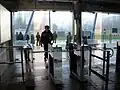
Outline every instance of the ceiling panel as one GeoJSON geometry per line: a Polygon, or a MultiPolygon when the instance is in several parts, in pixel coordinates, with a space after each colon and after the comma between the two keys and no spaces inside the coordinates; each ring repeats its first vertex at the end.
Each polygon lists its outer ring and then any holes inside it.
{"type": "Polygon", "coordinates": [[[115,3],[120,3],[120,0],[81,0],[81,1],[94,2],[102,2],[115,3]]]}
{"type": "MultiPolygon", "coordinates": [[[[97,1],[100,2],[98,1],[107,2],[116,3],[120,3],[120,0],[79,0],[79,1],[83,1],[94,2],[92,1],[97,2],[97,1]]],[[[78,0],[36,0],[39,1],[58,1],[67,2],[65,1],[70,2],[68,1],[72,2],[70,1],[76,1],[78,0]]]]}
{"type": "MultiPolygon", "coordinates": [[[[14,0],[13,1],[11,0],[10,0],[11,2],[7,3],[5,3],[6,7],[12,10],[31,10],[36,8],[37,9],[49,9],[64,10],[70,10],[74,9],[73,6],[74,8],[74,4],[71,2],[76,0],[16,0],[18,2],[13,3],[13,2],[14,0]]],[[[90,11],[113,11],[117,12],[119,11],[120,13],[120,0],[78,0],[82,2],[80,2],[81,10],[87,11],[85,10],[90,11]]],[[[9,0],[6,0],[8,1],[9,1],[9,0]]]]}
{"type": "Polygon", "coordinates": [[[67,1],[67,2],[71,1],[69,2],[74,1],[76,0],[36,0],[39,1],[59,1],[62,2],[60,1],[65,2],[67,1]]]}

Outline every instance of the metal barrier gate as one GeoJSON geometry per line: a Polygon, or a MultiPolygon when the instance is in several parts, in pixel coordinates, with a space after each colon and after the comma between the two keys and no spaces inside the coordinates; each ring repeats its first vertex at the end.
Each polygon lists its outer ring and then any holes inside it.
{"type": "Polygon", "coordinates": [[[84,50],[85,46],[83,45],[84,46],[79,46],[79,49],[74,49],[74,44],[70,43],[69,45],[69,49],[68,52],[69,50],[70,62],[70,75],[75,77],[76,78],[80,81],[84,82],[85,81],[84,74],[84,69],[85,61],[84,54],[84,50]]]}
{"type": "Polygon", "coordinates": [[[91,71],[93,73],[99,77],[106,82],[106,85],[105,85],[106,87],[105,88],[108,88],[108,81],[109,81],[109,63],[110,63],[110,57],[112,57],[113,56],[113,50],[112,50],[112,54],[110,54],[110,51],[107,50],[111,50],[111,48],[106,48],[106,44],[104,44],[104,48],[103,49],[93,49],[90,47],[90,55],[89,55],[89,76],[91,76],[91,71]],[[92,64],[92,57],[98,58],[96,58],[103,61],[103,70],[102,70],[102,74],[98,73],[98,72],[92,69],[92,65],[91,64],[92,64]],[[100,50],[100,51],[103,51],[103,58],[96,55],[92,54],[92,50],[100,50]],[[106,62],[106,65],[105,65],[105,62],[106,62]],[[108,53],[106,54],[106,53],[108,53]],[[106,67],[105,67],[106,66],[106,67]],[[106,72],[105,72],[106,71],[106,72]]]}
{"type": "MultiPolygon", "coordinates": [[[[21,57],[21,61],[19,62],[13,62],[15,61],[9,62],[0,62],[0,64],[10,64],[21,63],[22,71],[22,79],[24,83],[24,67],[23,62],[24,64],[23,59],[23,47],[21,46],[2,46],[4,47],[0,47],[1,48],[10,49],[17,48],[15,49],[19,48],[20,49],[21,57]]],[[[0,76],[0,81],[1,79],[1,78],[4,76],[0,76]]]]}
{"type": "MultiPolygon", "coordinates": [[[[56,60],[52,54],[52,53],[57,52],[62,52],[60,53],[67,52],[71,55],[70,53],[76,51],[81,51],[79,52],[83,51],[80,55],[82,57],[78,58],[81,59],[80,62],[81,63],[80,68],[80,72],[79,70],[80,76],[77,76],[77,74],[76,74],[75,78],[76,76],[78,77],[80,81],[83,81],[84,79],[84,73],[83,75],[84,70],[84,48],[80,46],[80,49],[76,49],[62,50],[63,49],[55,51],[53,49],[49,50],[48,51],[49,55],[48,53],[49,56],[48,57],[49,61],[48,59],[48,66],[49,64],[48,68],[49,66],[48,71],[50,76],[55,84],[63,84],[61,83],[63,82],[59,83],[60,82],[56,83],[55,80],[55,78],[58,76],[55,75],[56,71],[55,73],[56,66],[55,68],[56,63],[61,63],[63,62],[59,60],[56,60]],[[83,58],[83,59],[82,60],[82,58],[83,58]]],[[[46,51],[33,51],[33,53],[43,53],[46,51]]],[[[53,48],[56,48],[54,47],[50,46],[53,48]]],[[[71,64],[73,64],[72,62],[71,64]]],[[[61,46],[61,48],[62,48],[62,47],[61,46]]],[[[70,56],[70,58],[71,58],[71,57],[70,56]]],[[[59,65],[60,65],[61,64],[59,64],[59,65]]],[[[61,71],[61,73],[62,73],[62,72],[61,71]]],[[[62,80],[62,79],[61,78],[61,80],[62,80]]]]}
{"type": "Polygon", "coordinates": [[[58,53],[56,52],[61,52],[59,54],[61,55],[62,52],[67,52],[63,50],[60,49],[63,47],[56,47],[58,48],[54,47],[54,48],[50,45],[49,44],[48,51],[34,51],[31,53],[43,53],[48,52],[48,60],[47,61],[49,62],[45,62],[45,65],[48,66],[48,72],[50,77],[56,86],[56,84],[60,84],[59,85],[63,84],[62,81],[63,80],[62,77],[62,70],[61,72],[62,68],[61,70],[62,66],[62,60],[60,55],[60,58],[56,59],[54,56],[54,54],[58,53]],[[57,72],[56,74],[56,70],[58,70],[57,72]]]}

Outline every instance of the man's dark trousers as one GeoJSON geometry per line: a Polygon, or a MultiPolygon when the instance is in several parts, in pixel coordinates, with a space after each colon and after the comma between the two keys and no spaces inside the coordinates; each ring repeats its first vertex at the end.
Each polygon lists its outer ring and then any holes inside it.
{"type": "Polygon", "coordinates": [[[45,52],[44,57],[45,55],[44,59],[45,57],[45,62],[48,57],[48,43],[45,44],[44,45],[44,50],[45,52]]]}

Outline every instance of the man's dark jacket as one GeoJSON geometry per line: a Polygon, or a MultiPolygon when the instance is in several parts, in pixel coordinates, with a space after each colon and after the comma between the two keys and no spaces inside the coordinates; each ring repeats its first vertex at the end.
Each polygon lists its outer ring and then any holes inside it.
{"type": "Polygon", "coordinates": [[[50,30],[47,31],[49,32],[43,31],[41,35],[41,40],[40,41],[44,44],[49,44],[47,43],[51,44],[51,42],[53,39],[53,35],[50,30]]]}

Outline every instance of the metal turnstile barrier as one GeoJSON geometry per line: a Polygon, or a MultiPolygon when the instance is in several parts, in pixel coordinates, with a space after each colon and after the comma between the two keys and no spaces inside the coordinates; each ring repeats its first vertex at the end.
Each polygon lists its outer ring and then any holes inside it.
{"type": "MultiPolygon", "coordinates": [[[[23,63],[24,65],[23,58],[23,47],[21,46],[2,46],[4,47],[0,47],[1,48],[8,49],[12,49],[14,48],[18,49],[19,48],[20,49],[21,57],[21,61],[19,62],[15,61],[17,62],[13,61],[7,62],[8,61],[4,62],[3,61],[1,62],[0,63],[1,64],[10,64],[21,63],[22,71],[22,79],[24,83],[24,67],[23,63]]],[[[2,78],[4,74],[3,73],[1,77],[0,75],[0,80],[2,78]]]]}
{"type": "MultiPolygon", "coordinates": [[[[73,57],[71,52],[78,51],[79,53],[82,49],[83,52],[80,54],[82,54],[82,56],[83,54],[82,58],[84,58],[84,49],[85,48],[76,49],[62,50],[62,47],[54,47],[50,46],[53,47],[46,52],[50,53],[48,55],[48,71],[50,76],[55,84],[60,84],[58,85],[63,84],[62,80],[64,79],[59,75],[63,75],[62,72],[63,74],[62,70],[59,69],[60,67],[62,69],[62,60],[63,58],[59,56],[63,53],[61,52],[69,52],[70,60],[70,71],[73,72],[75,71],[74,65],[75,67],[75,58],[73,57]],[[56,55],[56,53],[58,53],[59,51],[59,55],[56,55]],[[56,58],[59,57],[61,58],[56,58]],[[57,71],[60,70],[59,72],[57,71]],[[72,70],[71,68],[72,67],[72,70]],[[74,70],[73,69],[74,68],[74,70]]],[[[81,64],[80,65],[80,73],[79,71],[80,75],[81,76],[76,76],[74,77],[78,77],[80,81],[83,81],[84,79],[84,59],[81,59],[81,57],[81,55],[79,56],[76,55],[76,59],[79,59],[81,64]]],[[[43,53],[46,51],[33,51],[33,53],[43,53]]]]}
{"type": "Polygon", "coordinates": [[[70,75],[74,77],[80,81],[81,82],[85,82],[86,80],[84,76],[85,76],[84,73],[85,69],[84,71],[85,67],[85,64],[87,60],[86,61],[84,55],[85,57],[85,50],[86,52],[85,48],[89,47],[87,46],[82,45],[84,46],[78,46],[75,50],[74,48],[74,44],[70,43],[69,45],[69,49],[70,63],[70,75]]]}
{"type": "Polygon", "coordinates": [[[50,45],[49,44],[48,51],[34,51],[31,53],[43,53],[48,52],[48,60],[47,61],[49,62],[45,62],[45,67],[47,68],[48,66],[48,72],[50,77],[55,85],[62,85],[63,84],[62,79],[63,81],[62,74],[62,52],[68,52],[66,50],[62,50],[62,47],[53,47],[50,45]]]}
{"type": "Polygon", "coordinates": [[[109,63],[110,63],[110,57],[112,56],[110,55],[110,51],[109,51],[106,49],[106,44],[104,44],[104,49],[93,49],[90,47],[90,55],[89,55],[89,76],[91,76],[91,72],[99,77],[106,82],[106,85],[105,85],[106,87],[105,88],[108,88],[108,81],[109,81],[109,63]],[[102,60],[103,61],[103,70],[102,70],[102,74],[99,73],[100,73],[92,69],[92,57],[94,57],[100,60],[102,60]],[[92,54],[92,50],[100,50],[100,51],[103,51],[103,57],[97,56],[98,55],[92,54]],[[107,62],[105,63],[105,62],[107,62]],[[106,65],[105,65],[106,64],[106,65]],[[105,66],[106,66],[106,67],[105,66]],[[105,72],[106,71],[106,72],[105,72]]]}

